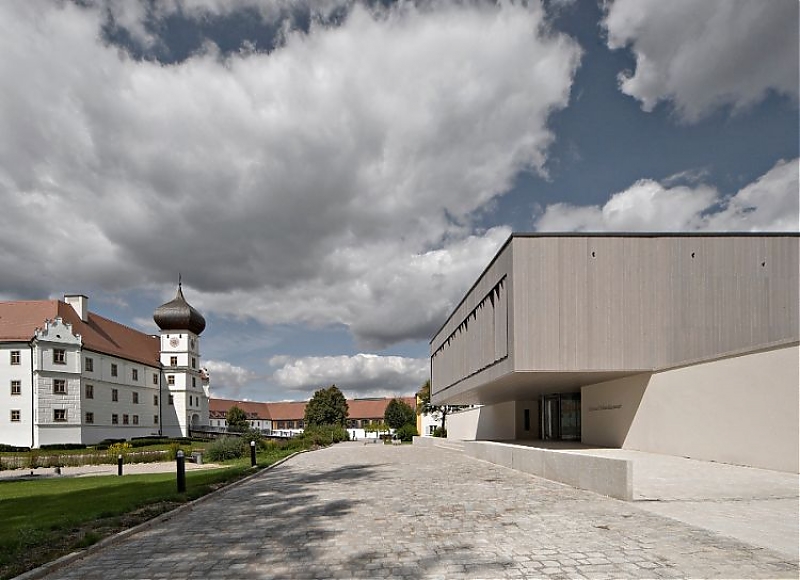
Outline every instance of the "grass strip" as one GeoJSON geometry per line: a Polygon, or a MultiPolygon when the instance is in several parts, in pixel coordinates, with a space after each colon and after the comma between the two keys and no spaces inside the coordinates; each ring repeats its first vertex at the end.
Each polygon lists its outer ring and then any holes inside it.
{"type": "MultiPolygon", "coordinates": [[[[186,472],[187,492],[178,494],[175,472],[139,475],[50,478],[39,480],[0,480],[0,562],[0,578],[10,578],[76,550],[89,546],[103,538],[143,522],[252,473],[249,458],[226,463],[222,468],[191,471],[186,472]]],[[[275,449],[258,454],[258,467],[263,468],[292,453],[289,449],[275,449]]]]}

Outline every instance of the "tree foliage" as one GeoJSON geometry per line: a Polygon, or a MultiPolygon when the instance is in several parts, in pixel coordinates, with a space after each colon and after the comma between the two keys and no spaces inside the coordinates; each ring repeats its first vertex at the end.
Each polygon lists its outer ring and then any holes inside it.
{"type": "Polygon", "coordinates": [[[422,414],[430,414],[436,420],[441,420],[441,424],[437,431],[441,434],[445,434],[439,436],[446,436],[446,420],[447,415],[454,411],[468,407],[470,405],[435,405],[431,403],[431,384],[429,378],[421,387],[417,394],[419,402],[417,408],[418,412],[422,414]]]}
{"type": "Polygon", "coordinates": [[[399,429],[407,424],[415,424],[416,420],[416,412],[407,403],[394,397],[387,405],[384,416],[384,421],[391,429],[399,429]]]}
{"type": "Polygon", "coordinates": [[[247,416],[244,410],[235,405],[228,409],[226,415],[226,419],[228,431],[235,432],[245,432],[250,426],[247,416]]]}
{"type": "Polygon", "coordinates": [[[331,387],[317,390],[306,405],[304,419],[306,425],[332,425],[345,426],[348,413],[348,405],[344,396],[336,386],[332,385],[331,387]]]}

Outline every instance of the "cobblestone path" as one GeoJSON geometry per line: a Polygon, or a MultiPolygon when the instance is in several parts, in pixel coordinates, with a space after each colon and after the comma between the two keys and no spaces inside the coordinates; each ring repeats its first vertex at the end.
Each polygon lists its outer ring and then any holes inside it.
{"type": "Polygon", "coordinates": [[[301,455],[180,514],[57,570],[47,578],[93,579],[122,578],[197,578],[220,579],[300,578],[798,578],[798,565],[776,552],[751,546],[641,510],[633,503],[609,499],[436,448],[361,445],[359,441],[301,455]]]}

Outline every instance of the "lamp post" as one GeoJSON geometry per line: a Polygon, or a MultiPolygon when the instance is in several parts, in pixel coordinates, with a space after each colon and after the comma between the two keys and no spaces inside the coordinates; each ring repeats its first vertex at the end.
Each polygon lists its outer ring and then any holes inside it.
{"type": "Polygon", "coordinates": [[[251,467],[255,467],[256,465],[256,452],[255,445],[256,445],[254,440],[250,440],[250,451],[251,463],[251,467]]]}
{"type": "Polygon", "coordinates": [[[176,454],[177,472],[177,489],[178,493],[182,493],[186,491],[185,464],[184,452],[182,450],[178,450],[176,454]]]}

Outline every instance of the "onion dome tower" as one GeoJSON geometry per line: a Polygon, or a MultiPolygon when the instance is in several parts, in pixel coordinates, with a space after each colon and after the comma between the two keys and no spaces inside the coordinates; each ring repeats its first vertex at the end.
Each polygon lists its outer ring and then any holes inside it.
{"type": "Polygon", "coordinates": [[[162,331],[171,330],[187,330],[198,336],[202,333],[205,328],[206,324],[204,317],[193,307],[186,301],[182,291],[182,285],[179,277],[179,283],[176,297],[172,300],[158,307],[154,312],[153,319],[162,331]]]}
{"type": "Polygon", "coordinates": [[[204,388],[203,371],[200,365],[199,336],[205,329],[206,322],[203,316],[185,300],[182,290],[182,285],[179,277],[178,290],[174,299],[158,307],[153,314],[153,319],[160,329],[160,357],[162,373],[160,404],[162,435],[169,436],[190,436],[192,429],[201,429],[209,425],[208,410],[208,388],[204,388]]]}

